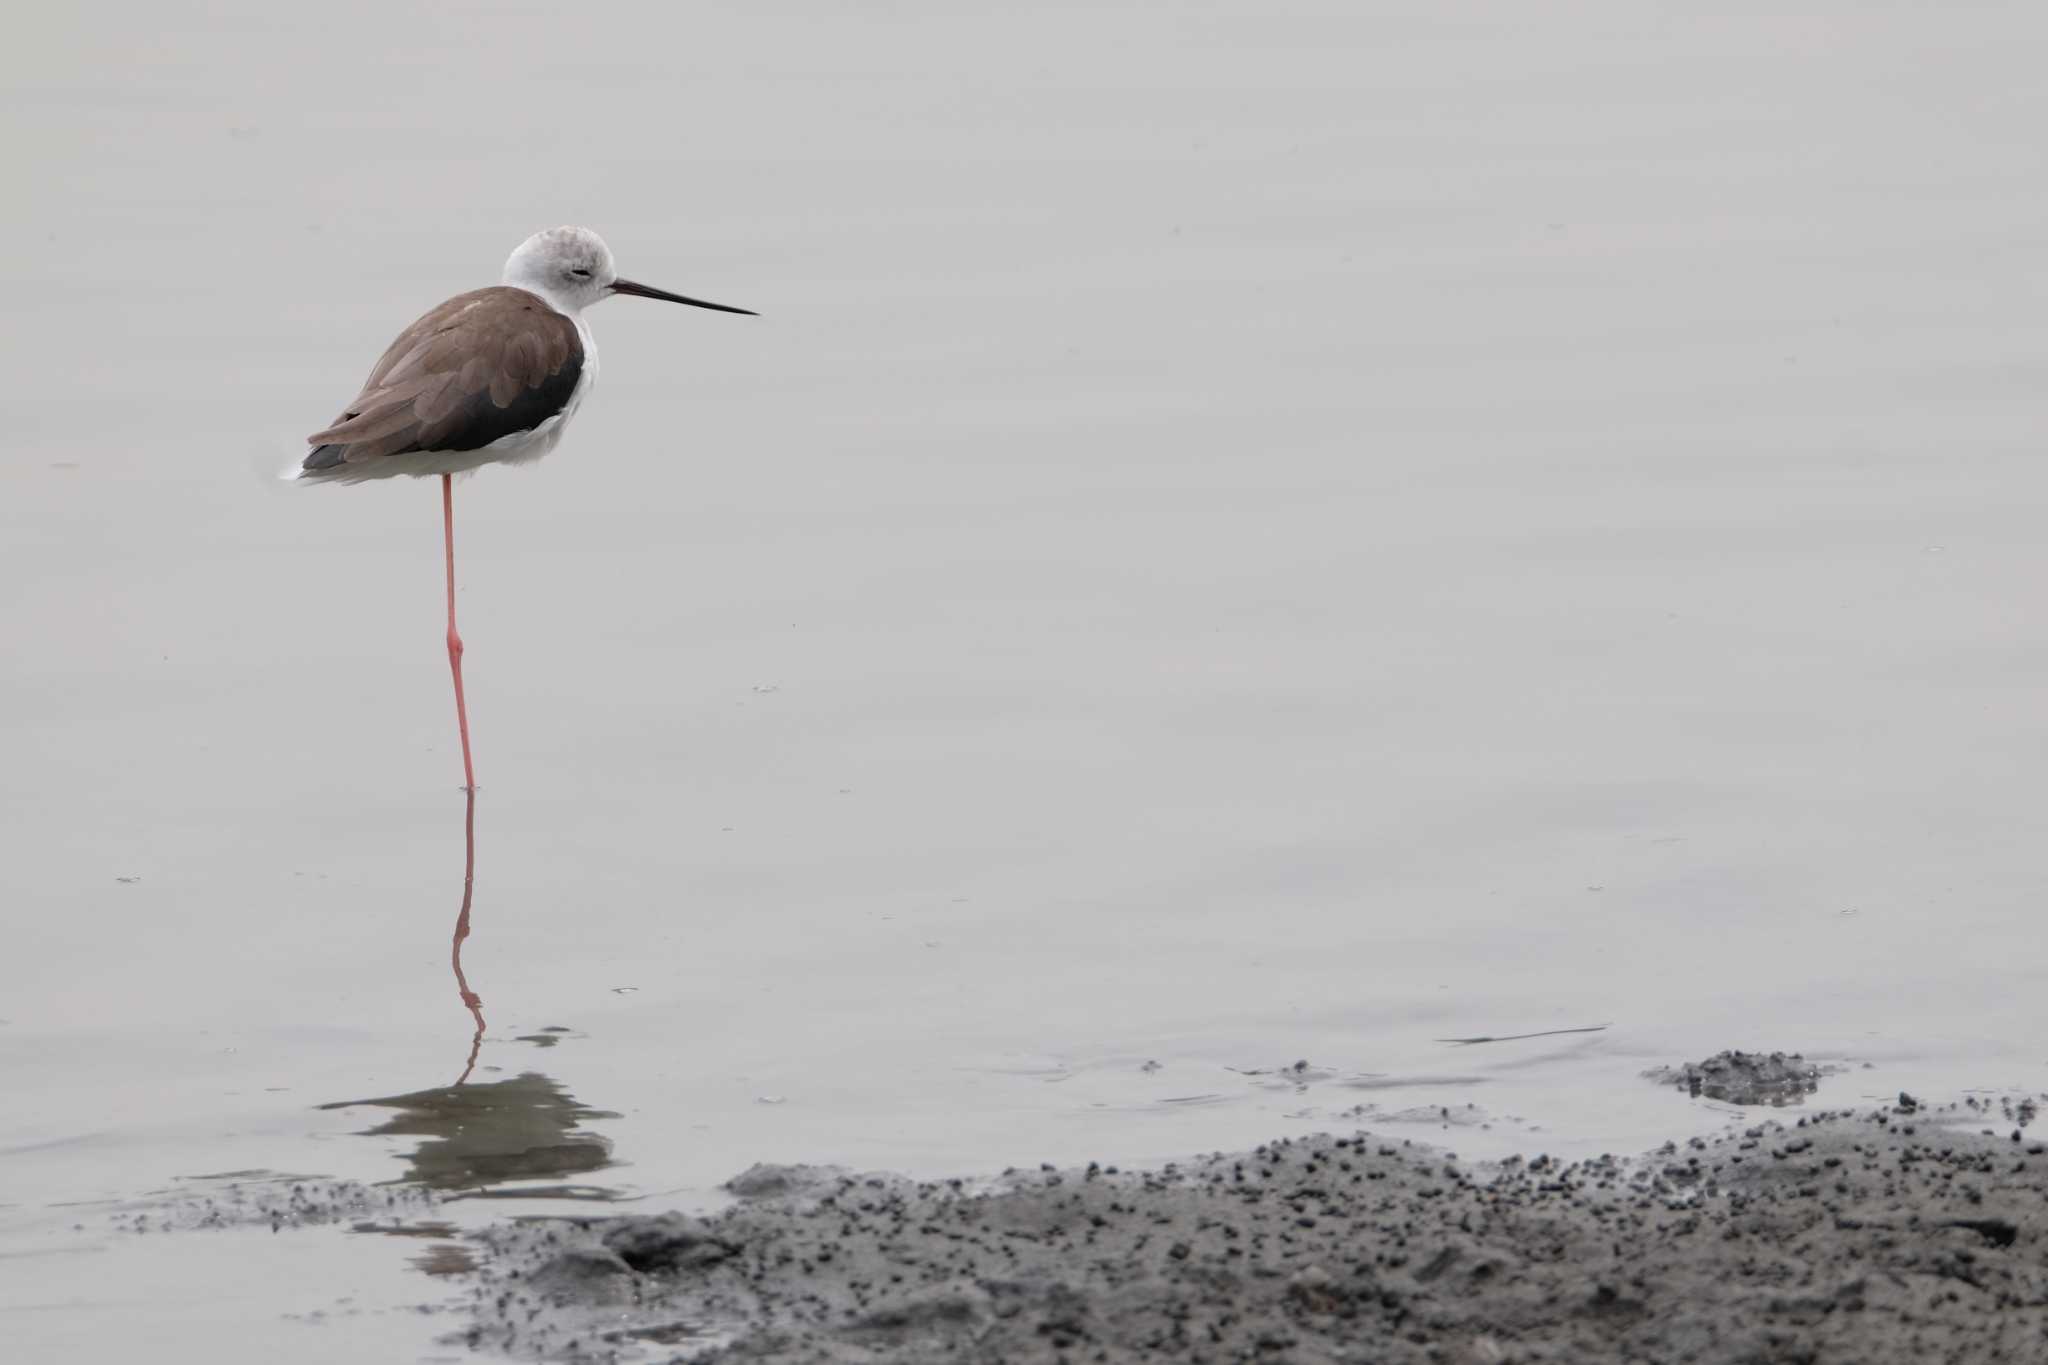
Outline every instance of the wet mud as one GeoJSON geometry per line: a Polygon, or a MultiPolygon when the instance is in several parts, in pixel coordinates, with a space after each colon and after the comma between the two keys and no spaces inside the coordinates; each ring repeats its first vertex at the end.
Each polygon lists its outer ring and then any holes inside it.
{"type": "Polygon", "coordinates": [[[1140,1173],[1104,1167],[1012,1173],[988,1182],[918,1182],[811,1167],[756,1167],[728,1185],[738,1202],[718,1215],[536,1220],[499,1226],[479,1238],[472,1324],[453,1340],[518,1357],[581,1361],[942,1362],[1241,1361],[1394,1365],[1506,1365],[1510,1362],[2015,1362],[2048,1359],[2048,1149],[2028,1131],[2032,1102],[1929,1108],[1915,1101],[1874,1111],[1817,1113],[1645,1154],[1565,1164],[1540,1156],[1480,1167],[1372,1133],[1292,1139],[1140,1173]]]}
{"type": "Polygon", "coordinates": [[[165,1233],[266,1226],[276,1233],[344,1222],[363,1225],[375,1222],[399,1228],[439,1207],[433,1191],[412,1185],[373,1186],[312,1176],[298,1177],[263,1171],[244,1171],[195,1178],[197,1190],[172,1198],[143,1202],[114,1216],[112,1224],[117,1230],[136,1234],[165,1233]]]}

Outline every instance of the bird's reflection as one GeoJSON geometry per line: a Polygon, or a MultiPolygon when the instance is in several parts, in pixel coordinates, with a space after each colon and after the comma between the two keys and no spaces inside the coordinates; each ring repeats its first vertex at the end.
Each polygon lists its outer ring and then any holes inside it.
{"type": "Polygon", "coordinates": [[[454,1085],[461,1086],[467,1083],[476,1065],[486,1027],[480,996],[470,989],[462,964],[462,947],[470,931],[470,918],[473,898],[476,856],[475,821],[476,788],[465,787],[464,845],[465,849],[462,894],[451,945],[451,963],[461,1002],[471,1015],[475,1026],[465,1066],[454,1085]]]}
{"type": "MultiPolygon", "coordinates": [[[[584,1120],[620,1117],[579,1103],[556,1080],[530,1070],[509,1079],[472,1082],[486,1028],[480,995],[471,989],[462,964],[462,949],[470,932],[476,869],[476,793],[465,791],[463,887],[451,945],[451,964],[460,1001],[475,1023],[463,1069],[453,1085],[397,1095],[320,1105],[327,1111],[366,1105],[397,1112],[363,1133],[423,1138],[410,1157],[406,1179],[445,1191],[466,1191],[498,1197],[611,1198],[615,1192],[600,1186],[564,1184],[499,1188],[504,1182],[555,1181],[596,1171],[612,1165],[610,1140],[578,1128],[584,1120]]],[[[566,1030],[552,1029],[519,1041],[551,1046],[566,1030]]]]}
{"type": "MultiPolygon", "coordinates": [[[[598,1171],[612,1164],[610,1140],[578,1128],[584,1120],[620,1117],[582,1105],[554,1080],[533,1071],[509,1079],[436,1088],[400,1095],[323,1105],[323,1110],[368,1105],[397,1111],[365,1134],[424,1138],[410,1157],[406,1178],[441,1190],[482,1190],[508,1181],[557,1180],[598,1171]]],[[[605,1198],[612,1192],[590,1186],[557,1186],[515,1191],[491,1189],[493,1195],[605,1198]]]]}

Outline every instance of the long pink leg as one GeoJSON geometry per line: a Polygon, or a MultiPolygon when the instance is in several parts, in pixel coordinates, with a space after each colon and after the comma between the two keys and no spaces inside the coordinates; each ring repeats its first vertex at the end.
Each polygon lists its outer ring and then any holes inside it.
{"type": "Polygon", "coordinates": [[[462,658],[464,646],[456,625],[452,495],[452,475],[441,475],[443,497],[448,611],[447,644],[455,692],[465,776],[465,790],[472,792],[476,789],[467,720],[462,675],[462,658]]]}

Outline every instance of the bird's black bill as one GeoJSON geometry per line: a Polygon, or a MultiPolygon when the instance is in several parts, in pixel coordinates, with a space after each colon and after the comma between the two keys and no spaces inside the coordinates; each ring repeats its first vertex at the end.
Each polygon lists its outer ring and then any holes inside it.
{"type": "Polygon", "coordinates": [[[615,293],[666,301],[706,309],[750,316],[759,316],[755,311],[686,297],[625,279],[615,279],[611,291],[615,293]]]}

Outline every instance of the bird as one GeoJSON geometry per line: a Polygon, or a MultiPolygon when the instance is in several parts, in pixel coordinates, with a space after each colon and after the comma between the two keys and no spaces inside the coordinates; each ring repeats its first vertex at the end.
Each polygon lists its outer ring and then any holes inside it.
{"type": "Polygon", "coordinates": [[[596,381],[599,355],[583,310],[616,294],[653,299],[726,313],[759,316],[752,310],[690,298],[619,277],[611,250],[595,231],[567,225],[535,233],[511,252],[498,285],[455,295],[423,315],[398,335],[378,360],[361,390],[333,422],[307,438],[309,450],[283,477],[296,483],[354,483],[397,476],[438,477],[441,482],[447,597],[447,647],[455,693],[466,792],[476,791],[462,675],[463,644],[456,623],[452,477],[491,464],[528,464],[553,450],[596,381]]]}

